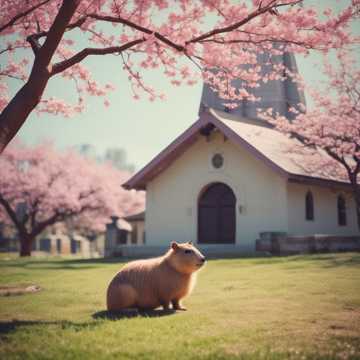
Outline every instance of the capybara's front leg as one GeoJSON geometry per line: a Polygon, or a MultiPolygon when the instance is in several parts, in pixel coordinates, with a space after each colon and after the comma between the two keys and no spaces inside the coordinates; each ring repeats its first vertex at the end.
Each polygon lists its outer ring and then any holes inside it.
{"type": "Polygon", "coordinates": [[[164,311],[170,310],[169,309],[170,302],[164,302],[164,300],[161,304],[161,306],[162,306],[164,311]]]}
{"type": "Polygon", "coordinates": [[[186,311],[187,309],[180,304],[180,300],[179,299],[175,299],[173,300],[172,301],[173,309],[178,310],[186,311]]]}

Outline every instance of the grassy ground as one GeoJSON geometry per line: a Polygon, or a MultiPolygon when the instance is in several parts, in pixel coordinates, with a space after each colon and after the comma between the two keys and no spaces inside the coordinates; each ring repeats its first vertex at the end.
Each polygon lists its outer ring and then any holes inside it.
{"type": "Polygon", "coordinates": [[[211,260],[198,276],[198,282],[193,294],[184,303],[188,308],[188,312],[166,313],[159,311],[143,314],[132,312],[111,317],[105,311],[105,293],[107,284],[121,264],[118,260],[30,259],[18,259],[0,258],[0,285],[36,283],[44,288],[41,292],[19,296],[0,297],[0,359],[114,359],[308,359],[360,359],[360,254],[350,253],[274,258],[235,259],[211,260]]]}

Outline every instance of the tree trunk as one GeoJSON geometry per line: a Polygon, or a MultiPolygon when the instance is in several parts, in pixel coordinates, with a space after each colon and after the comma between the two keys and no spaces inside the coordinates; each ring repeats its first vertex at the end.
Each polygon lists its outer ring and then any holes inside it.
{"type": "Polygon", "coordinates": [[[49,74],[43,74],[32,74],[28,81],[18,92],[5,108],[0,115],[0,153],[4,150],[7,145],[13,138],[27,119],[29,115],[39,102],[43,93],[49,78],[49,74]]]}
{"type": "Polygon", "coordinates": [[[33,242],[35,238],[34,237],[26,236],[22,236],[20,240],[20,256],[22,257],[31,256],[31,249],[33,242]]]}
{"type": "Polygon", "coordinates": [[[35,59],[28,81],[19,91],[0,114],[0,153],[2,152],[24,123],[31,112],[40,101],[51,74],[52,69],[51,60],[62,38],[67,26],[80,3],[82,0],[63,0],[58,12],[42,46],[38,42],[32,43],[32,47],[35,54],[35,59]]]}

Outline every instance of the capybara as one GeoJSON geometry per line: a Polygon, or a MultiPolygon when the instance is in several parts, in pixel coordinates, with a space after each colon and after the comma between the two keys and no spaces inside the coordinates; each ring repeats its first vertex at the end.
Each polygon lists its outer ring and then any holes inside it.
{"type": "Polygon", "coordinates": [[[107,290],[107,309],[110,311],[115,311],[127,308],[152,309],[162,306],[165,310],[169,309],[171,303],[174,310],[187,310],[180,305],[180,300],[190,293],[195,283],[195,272],[203,266],[205,262],[205,257],[193,246],[191,242],[185,243],[181,243],[172,242],[170,248],[163,256],[149,259],[132,261],[125,265],[115,276],[110,283],[107,290]]]}

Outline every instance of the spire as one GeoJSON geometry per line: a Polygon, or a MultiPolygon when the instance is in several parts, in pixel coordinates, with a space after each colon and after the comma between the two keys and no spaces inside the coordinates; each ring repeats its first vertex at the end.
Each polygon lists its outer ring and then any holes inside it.
{"type": "MultiPolygon", "coordinates": [[[[304,93],[292,79],[286,75],[286,80],[272,80],[265,83],[261,82],[259,88],[247,88],[247,90],[261,100],[255,102],[247,100],[235,101],[239,103],[239,107],[229,110],[224,105],[225,101],[212,91],[208,84],[204,84],[199,112],[202,112],[201,107],[210,107],[217,110],[229,112],[233,115],[246,118],[251,119],[256,119],[258,110],[271,108],[281,115],[286,117],[290,120],[294,118],[294,114],[289,111],[290,107],[298,108],[299,103],[305,106],[305,100],[304,93]]],[[[282,64],[292,73],[298,74],[298,71],[294,55],[290,53],[285,53],[279,56],[272,56],[271,61],[278,64],[282,64]]],[[[269,59],[269,54],[263,53],[257,55],[258,64],[261,65],[261,75],[269,74],[269,65],[266,65],[269,59]]],[[[233,84],[237,88],[241,88],[244,83],[240,80],[234,80],[233,84]]]]}

